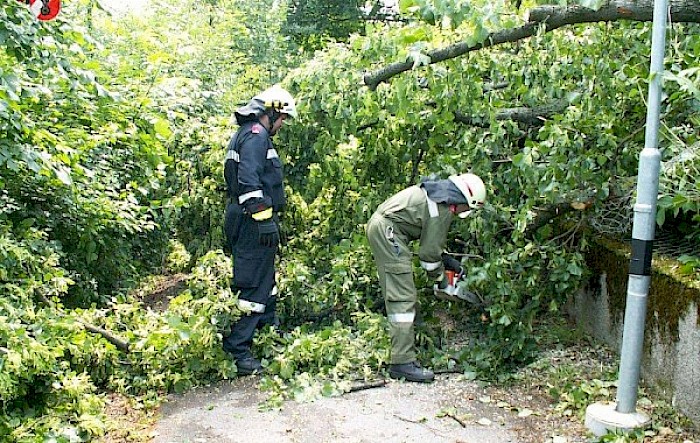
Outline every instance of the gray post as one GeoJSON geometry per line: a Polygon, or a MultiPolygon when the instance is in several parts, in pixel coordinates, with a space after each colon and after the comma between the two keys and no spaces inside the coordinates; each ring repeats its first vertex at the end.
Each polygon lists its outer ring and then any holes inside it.
{"type": "Polygon", "coordinates": [[[651,79],[648,97],[648,109],[646,123],[645,146],[640,156],[637,191],[637,202],[634,207],[634,214],[632,240],[632,254],[630,264],[626,307],[617,400],[617,411],[621,413],[631,413],[635,411],[643,345],[647,299],[650,284],[653,241],[655,233],[660,164],[661,155],[658,149],[658,139],[664,58],[667,9],[667,0],[655,0],[650,73],[651,79]]]}
{"type": "Polygon", "coordinates": [[[661,155],[658,149],[658,136],[661,98],[667,12],[667,0],[655,0],[654,5],[650,74],[650,83],[646,124],[645,146],[640,156],[638,175],[637,201],[634,207],[634,214],[632,240],[632,251],[630,263],[617,398],[617,403],[614,410],[609,410],[610,405],[593,404],[586,411],[586,426],[597,435],[602,435],[612,429],[630,429],[647,425],[650,421],[645,415],[636,412],[636,404],[644,336],[646,309],[651,277],[651,266],[659,182],[660,160],[661,155]]]}

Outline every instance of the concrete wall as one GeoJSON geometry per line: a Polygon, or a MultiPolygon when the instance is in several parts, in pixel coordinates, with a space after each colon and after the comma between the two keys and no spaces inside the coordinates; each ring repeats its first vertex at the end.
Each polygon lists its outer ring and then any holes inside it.
{"type": "MultiPolygon", "coordinates": [[[[694,301],[678,320],[678,335],[670,340],[657,330],[648,326],[651,322],[647,321],[644,350],[641,372],[643,384],[652,384],[679,410],[700,426],[700,325],[698,321],[698,306],[694,301]]],[[[619,296],[609,292],[609,277],[605,272],[592,278],[595,284],[590,284],[573,297],[568,306],[569,313],[585,331],[619,351],[621,347],[624,312],[610,307],[618,302],[614,298],[619,296]]]]}

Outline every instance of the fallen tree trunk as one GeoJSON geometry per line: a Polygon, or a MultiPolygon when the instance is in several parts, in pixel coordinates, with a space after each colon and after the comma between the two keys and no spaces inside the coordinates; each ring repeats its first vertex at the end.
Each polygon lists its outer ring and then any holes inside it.
{"type": "MultiPolygon", "coordinates": [[[[622,20],[643,21],[653,21],[653,0],[634,1],[619,0],[605,2],[602,7],[596,11],[579,6],[562,7],[550,6],[537,7],[531,10],[526,24],[520,27],[503,30],[491,33],[482,42],[475,44],[461,42],[443,48],[430,51],[426,53],[430,60],[430,65],[462,56],[470,52],[505,43],[518,41],[533,36],[542,26],[548,32],[567,25],[598,22],[609,22],[622,20]]],[[[671,22],[700,23],[700,0],[672,0],[669,2],[671,22]]],[[[366,74],[363,79],[365,84],[373,90],[380,84],[401,73],[413,69],[414,62],[410,60],[392,64],[373,72],[366,74]]]]}

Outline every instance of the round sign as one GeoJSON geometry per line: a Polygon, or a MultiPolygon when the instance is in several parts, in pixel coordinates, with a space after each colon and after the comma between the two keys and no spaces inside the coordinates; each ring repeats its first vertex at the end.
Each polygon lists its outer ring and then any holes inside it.
{"type": "Polygon", "coordinates": [[[19,1],[29,5],[29,9],[36,18],[42,21],[46,21],[54,19],[60,11],[60,0],[19,0],[19,1]]]}

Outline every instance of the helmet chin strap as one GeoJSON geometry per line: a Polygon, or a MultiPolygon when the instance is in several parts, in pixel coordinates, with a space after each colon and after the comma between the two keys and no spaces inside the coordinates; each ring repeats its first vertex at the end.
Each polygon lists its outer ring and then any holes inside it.
{"type": "Polygon", "coordinates": [[[281,113],[277,111],[273,108],[269,108],[269,109],[265,111],[265,115],[267,116],[270,121],[270,127],[272,127],[277,119],[281,116],[281,113]]]}

